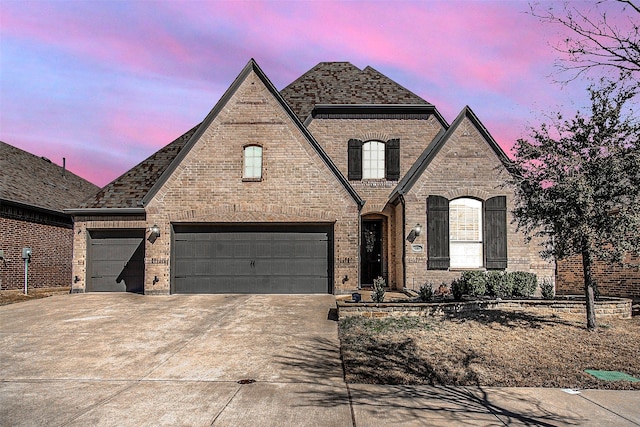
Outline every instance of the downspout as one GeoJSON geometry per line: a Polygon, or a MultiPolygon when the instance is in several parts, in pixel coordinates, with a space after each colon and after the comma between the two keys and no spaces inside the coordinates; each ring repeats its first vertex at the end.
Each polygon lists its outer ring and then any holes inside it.
{"type": "Polygon", "coordinates": [[[403,247],[402,254],[403,284],[403,289],[406,289],[406,245],[405,241],[406,229],[406,221],[405,217],[406,213],[406,209],[404,196],[401,192],[399,195],[399,199],[401,203],[402,207],[402,249],[403,247]]]}

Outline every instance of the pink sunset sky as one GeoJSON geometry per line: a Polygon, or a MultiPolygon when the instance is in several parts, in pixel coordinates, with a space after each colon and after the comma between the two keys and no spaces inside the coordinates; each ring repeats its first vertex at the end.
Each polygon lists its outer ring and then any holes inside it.
{"type": "MultiPolygon", "coordinates": [[[[577,81],[565,86],[553,82],[555,52],[552,47],[566,35],[561,27],[545,24],[529,14],[528,1],[268,1],[25,1],[1,0],[0,5],[0,140],[60,164],[65,156],[69,170],[102,187],[201,121],[249,60],[253,57],[279,90],[321,61],[349,61],[361,69],[369,65],[435,105],[449,123],[468,104],[506,151],[548,112],[562,110],[572,113],[587,103],[586,81],[577,81]]],[[[562,10],[562,2],[540,2],[537,7],[562,10]]],[[[582,3],[584,9],[596,7],[594,3],[582,3]]]]}

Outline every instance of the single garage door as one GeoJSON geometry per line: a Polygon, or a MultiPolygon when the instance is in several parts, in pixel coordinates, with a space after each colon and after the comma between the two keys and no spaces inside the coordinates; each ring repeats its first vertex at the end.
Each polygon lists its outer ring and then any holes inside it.
{"type": "Polygon", "coordinates": [[[226,227],[174,226],[174,258],[173,293],[331,293],[331,226],[287,225],[289,226],[226,227]]]}
{"type": "Polygon", "coordinates": [[[103,231],[89,231],[89,250],[87,292],[127,292],[144,293],[144,230],[107,230],[103,231]]]}

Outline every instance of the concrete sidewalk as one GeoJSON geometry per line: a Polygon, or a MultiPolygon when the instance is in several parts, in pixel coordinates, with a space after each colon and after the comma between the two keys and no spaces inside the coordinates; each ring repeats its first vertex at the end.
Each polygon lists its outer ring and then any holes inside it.
{"type": "Polygon", "coordinates": [[[0,425],[95,426],[289,426],[466,425],[575,425],[640,426],[640,392],[586,390],[574,395],[555,389],[487,389],[460,387],[346,385],[343,379],[336,325],[330,310],[336,306],[333,296],[213,295],[151,297],[128,294],[78,294],[58,296],[0,307],[0,425]]]}

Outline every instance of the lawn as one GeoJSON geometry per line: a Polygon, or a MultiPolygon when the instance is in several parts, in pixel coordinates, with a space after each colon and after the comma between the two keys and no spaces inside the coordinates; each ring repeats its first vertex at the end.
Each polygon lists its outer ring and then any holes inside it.
{"type": "Polygon", "coordinates": [[[510,387],[539,387],[621,389],[640,389],[640,382],[599,380],[585,373],[585,369],[621,371],[640,379],[640,318],[599,320],[599,326],[596,332],[587,332],[584,317],[540,315],[523,312],[494,310],[460,314],[453,317],[408,317],[377,319],[353,317],[340,320],[339,333],[347,383],[400,384],[463,385],[510,387]]]}

